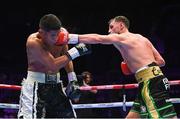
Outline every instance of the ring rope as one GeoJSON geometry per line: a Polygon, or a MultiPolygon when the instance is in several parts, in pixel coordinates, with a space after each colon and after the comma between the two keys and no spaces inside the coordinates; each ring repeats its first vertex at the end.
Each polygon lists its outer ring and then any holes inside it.
{"type": "MultiPolygon", "coordinates": [[[[123,89],[121,88],[128,89],[133,89],[138,87],[138,84],[126,84],[122,85],[107,85],[93,86],[82,86],[81,85],[80,90],[102,90],[117,89],[123,89]]],[[[20,90],[21,88],[21,86],[15,85],[0,84],[0,88],[3,89],[9,89],[20,90]]],[[[173,81],[169,81],[169,84],[172,85],[176,85],[180,84],[180,80],[175,80],[173,81]]]]}
{"type": "MultiPolygon", "coordinates": [[[[94,86],[82,86],[81,85],[80,90],[105,90],[108,89],[106,90],[111,89],[123,89],[121,88],[126,89],[133,89],[138,87],[138,84],[126,84],[122,85],[108,85],[94,86]]],[[[180,84],[180,80],[175,80],[173,81],[169,81],[169,84],[172,85],[176,85],[180,84]]]]}
{"type": "MultiPolygon", "coordinates": [[[[133,104],[133,102],[124,102],[126,103],[122,102],[114,102],[110,103],[103,103],[89,104],[73,104],[73,108],[76,109],[92,108],[105,108],[116,107],[120,107],[124,106],[127,107],[131,107],[133,104]]],[[[19,108],[19,105],[17,104],[0,103],[0,108],[4,108],[17,109],[19,108]]],[[[168,100],[171,101],[173,103],[180,103],[180,98],[172,98],[168,100]]]]}

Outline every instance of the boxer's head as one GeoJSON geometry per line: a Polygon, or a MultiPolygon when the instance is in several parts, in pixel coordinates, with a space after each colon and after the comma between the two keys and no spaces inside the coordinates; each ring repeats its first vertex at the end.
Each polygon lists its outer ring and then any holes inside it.
{"type": "Polygon", "coordinates": [[[118,33],[119,34],[124,31],[124,27],[125,29],[129,29],[130,23],[128,19],[124,16],[117,16],[113,18],[108,22],[109,24],[109,31],[107,32],[112,33],[118,33]]]}
{"type": "Polygon", "coordinates": [[[53,14],[48,14],[44,15],[40,20],[39,25],[39,32],[41,36],[41,37],[47,44],[54,45],[57,39],[59,33],[62,26],[61,22],[57,16],[53,14]]]}
{"type": "Polygon", "coordinates": [[[128,18],[124,16],[116,16],[114,19],[115,22],[123,22],[127,29],[129,29],[130,23],[128,18]]]}
{"type": "Polygon", "coordinates": [[[55,30],[59,30],[60,29],[62,25],[61,22],[57,16],[53,14],[47,14],[43,16],[40,20],[39,24],[39,28],[45,30],[46,31],[55,30]]]}

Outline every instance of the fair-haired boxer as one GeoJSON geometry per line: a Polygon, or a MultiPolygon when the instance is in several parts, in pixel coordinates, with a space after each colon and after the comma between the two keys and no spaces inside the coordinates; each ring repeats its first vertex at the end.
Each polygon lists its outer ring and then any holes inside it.
{"type": "Polygon", "coordinates": [[[124,16],[117,16],[109,21],[109,35],[89,34],[69,34],[67,31],[61,32],[59,39],[57,41],[58,45],[59,44],[69,43],[67,44],[80,43],[78,42],[89,44],[112,44],[118,49],[122,56],[124,60],[123,69],[126,73],[124,74],[129,74],[134,73],[136,79],[139,84],[139,90],[137,98],[135,101],[131,110],[128,114],[126,118],[140,118],[138,117],[147,118],[170,118],[177,117],[174,107],[172,103],[168,101],[170,97],[169,96],[169,87],[168,80],[162,72],[160,67],[165,65],[165,61],[149,40],[145,37],[139,34],[130,32],[128,29],[130,24],[128,19],[124,16]]]}
{"type": "Polygon", "coordinates": [[[68,45],[61,45],[59,46],[55,45],[57,38],[61,28],[61,22],[58,17],[53,14],[46,14],[40,19],[39,26],[39,30],[35,33],[30,34],[27,40],[26,47],[27,51],[28,65],[27,78],[23,80],[20,98],[20,106],[18,114],[18,118],[30,119],[35,118],[75,118],[76,114],[72,106],[70,99],[74,99],[79,98],[80,92],[79,85],[77,85],[77,78],[73,68],[72,60],[80,56],[90,53],[90,51],[86,45],[82,43],[78,44],[74,47],[68,50],[68,45]],[[68,87],[65,94],[62,83],[60,79],[60,75],[59,70],[64,67],[67,73],[69,82],[68,87]]]}

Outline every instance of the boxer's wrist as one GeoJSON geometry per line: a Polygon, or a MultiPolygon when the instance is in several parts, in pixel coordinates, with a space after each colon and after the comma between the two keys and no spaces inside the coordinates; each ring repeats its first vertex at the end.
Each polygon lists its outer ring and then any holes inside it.
{"type": "Polygon", "coordinates": [[[69,37],[68,44],[77,44],[79,41],[78,34],[69,34],[69,37]]]}
{"type": "Polygon", "coordinates": [[[73,81],[77,81],[77,78],[75,72],[69,72],[68,75],[68,80],[69,82],[73,81]]]}
{"type": "Polygon", "coordinates": [[[73,48],[69,49],[71,50],[68,50],[66,54],[70,60],[72,60],[80,56],[79,52],[78,51],[74,46],[73,48]]]}

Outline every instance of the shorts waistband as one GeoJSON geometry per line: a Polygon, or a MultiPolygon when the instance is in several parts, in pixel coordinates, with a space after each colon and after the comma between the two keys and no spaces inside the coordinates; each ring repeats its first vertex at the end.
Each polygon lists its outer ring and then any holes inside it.
{"type": "Polygon", "coordinates": [[[60,73],[53,74],[49,74],[38,72],[28,71],[27,78],[27,80],[36,81],[39,83],[53,84],[62,82],[60,79],[60,73]]]}
{"type": "Polygon", "coordinates": [[[145,66],[145,68],[140,68],[140,70],[139,70],[135,73],[135,77],[138,83],[142,82],[146,80],[150,79],[163,75],[163,74],[159,66],[145,66]]]}

